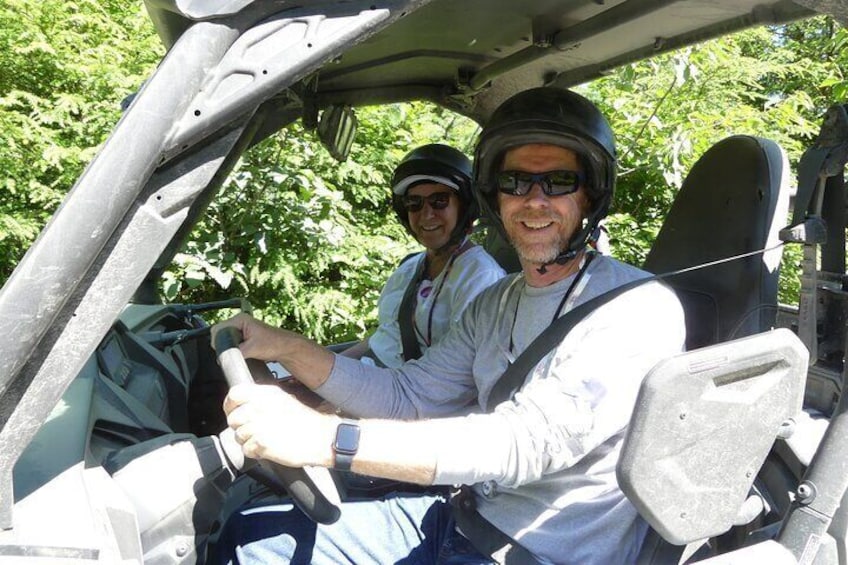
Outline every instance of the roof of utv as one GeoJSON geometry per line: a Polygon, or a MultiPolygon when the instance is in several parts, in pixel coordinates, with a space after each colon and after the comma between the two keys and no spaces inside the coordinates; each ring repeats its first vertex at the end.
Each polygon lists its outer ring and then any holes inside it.
{"type": "MultiPolygon", "coordinates": [[[[284,36],[291,55],[302,55],[298,39],[304,35],[335,42],[324,56],[325,65],[299,79],[293,89],[311,111],[333,104],[361,105],[404,100],[427,99],[481,121],[504,99],[517,91],[545,84],[569,87],[598,77],[617,66],[748,27],[782,23],[827,11],[842,21],[848,19],[848,8],[835,2],[815,0],[695,0],[673,1],[647,0],[431,0],[392,0],[384,2],[320,1],[287,2],[234,0],[205,3],[191,0],[145,0],[162,41],[169,47],[194,20],[212,20],[222,14],[238,12],[247,20],[287,19],[286,25],[270,25],[244,49],[242,58],[223,72],[236,74],[241,85],[261,78],[279,55],[273,35],[284,36]],[[342,37],[357,21],[368,31],[364,37],[342,37]],[[338,31],[336,38],[324,33],[332,26],[338,31]]],[[[310,47],[319,49],[318,40],[310,47]]]]}

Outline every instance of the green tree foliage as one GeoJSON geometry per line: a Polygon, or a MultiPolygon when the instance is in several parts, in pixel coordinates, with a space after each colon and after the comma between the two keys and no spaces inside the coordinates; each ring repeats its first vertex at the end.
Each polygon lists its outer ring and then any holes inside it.
{"type": "MultiPolygon", "coordinates": [[[[631,65],[587,86],[585,92],[605,109],[619,138],[621,169],[613,211],[608,223],[614,255],[633,264],[641,264],[687,171],[711,145],[732,134],[750,134],[772,139],[784,146],[793,167],[818,133],[825,109],[846,92],[842,71],[845,67],[845,29],[836,29],[829,19],[819,18],[787,26],[756,29],[631,65]]],[[[785,251],[780,296],[783,301],[796,302],[799,249],[788,247],[785,251]]]]}
{"type": "Polygon", "coordinates": [[[445,142],[467,150],[473,145],[476,126],[472,121],[431,106],[418,103],[359,109],[360,128],[350,158],[343,164],[336,163],[316,140],[297,122],[253,148],[243,159],[163,281],[165,297],[185,301],[219,299],[236,295],[246,297],[266,321],[300,330],[325,344],[359,338],[376,322],[376,300],[388,274],[407,253],[420,248],[398,222],[389,202],[389,186],[394,167],[411,148],[428,142],[445,142]]]}
{"type": "Polygon", "coordinates": [[[0,6],[0,132],[0,171],[0,281],[5,281],[14,267],[108,134],[119,116],[121,100],[135,89],[149,73],[163,52],[139,2],[79,0],[5,0],[0,6]]]}
{"type": "MultiPolygon", "coordinates": [[[[238,296],[249,298],[264,319],[304,332],[326,343],[359,337],[375,320],[376,297],[387,275],[404,255],[418,247],[393,216],[388,200],[389,180],[395,163],[416,144],[444,140],[471,154],[477,125],[442,109],[419,103],[357,109],[361,127],[350,160],[338,165],[298,122],[257,145],[243,158],[161,281],[165,300],[196,302],[238,296]]],[[[794,166],[817,132],[827,104],[848,98],[846,31],[821,18],[785,26],[752,30],[631,65],[580,89],[607,111],[619,139],[621,173],[609,227],[616,256],[640,265],[687,170],[710,145],[731,134],[748,133],[775,139],[785,147],[794,166]]],[[[6,0],[0,8],[0,168],[0,282],[4,281],[119,118],[119,103],[150,74],[164,52],[140,3],[111,0],[6,0]]],[[[781,300],[797,298],[797,250],[788,251],[781,300]]]]}

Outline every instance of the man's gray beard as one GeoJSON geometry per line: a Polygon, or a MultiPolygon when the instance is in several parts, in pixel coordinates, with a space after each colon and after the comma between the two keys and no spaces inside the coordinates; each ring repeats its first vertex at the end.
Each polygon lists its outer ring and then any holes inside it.
{"type": "Polygon", "coordinates": [[[548,245],[543,249],[533,246],[525,246],[510,238],[510,240],[519,258],[527,262],[538,264],[545,264],[553,262],[562,252],[567,247],[567,242],[559,241],[555,244],[548,245]]]}

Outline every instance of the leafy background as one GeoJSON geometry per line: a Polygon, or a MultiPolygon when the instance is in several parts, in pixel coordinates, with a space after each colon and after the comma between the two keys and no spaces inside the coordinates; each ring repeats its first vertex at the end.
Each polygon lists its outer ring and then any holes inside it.
{"type": "MultiPolygon", "coordinates": [[[[350,160],[338,165],[298,122],[253,148],[240,163],[161,281],[162,297],[168,301],[195,302],[245,296],[265,320],[301,331],[325,343],[360,337],[376,319],[376,297],[389,272],[415,245],[395,219],[389,205],[387,184],[393,167],[412,146],[433,141],[446,141],[471,154],[478,127],[463,117],[423,103],[357,109],[360,127],[350,160]]],[[[688,169],[710,145],[731,134],[747,133],[775,139],[786,149],[794,166],[817,133],[826,108],[848,96],[846,31],[824,17],[793,24],[747,31],[622,68],[578,89],[599,104],[611,120],[618,137],[621,171],[609,227],[614,256],[640,265],[688,169]]],[[[140,2],[75,0],[5,0],[0,7],[0,252],[0,282],[4,282],[120,117],[120,102],[135,91],[165,53],[140,2]]],[[[797,302],[799,249],[785,251],[780,296],[784,302],[797,302]]]]}

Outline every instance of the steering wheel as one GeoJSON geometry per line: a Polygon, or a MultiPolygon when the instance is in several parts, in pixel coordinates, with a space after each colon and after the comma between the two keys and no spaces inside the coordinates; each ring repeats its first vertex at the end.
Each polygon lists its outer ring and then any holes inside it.
{"type": "MultiPolygon", "coordinates": [[[[321,467],[299,468],[288,467],[274,462],[264,460],[258,463],[272,472],[301,511],[316,522],[324,524],[333,524],[340,516],[340,510],[337,504],[339,497],[337,489],[327,469],[321,467]]],[[[251,371],[238,346],[242,339],[241,333],[237,328],[227,327],[217,332],[215,338],[215,348],[221,368],[229,386],[254,382],[251,371]]],[[[263,362],[262,367],[267,368],[263,362]]]]}

